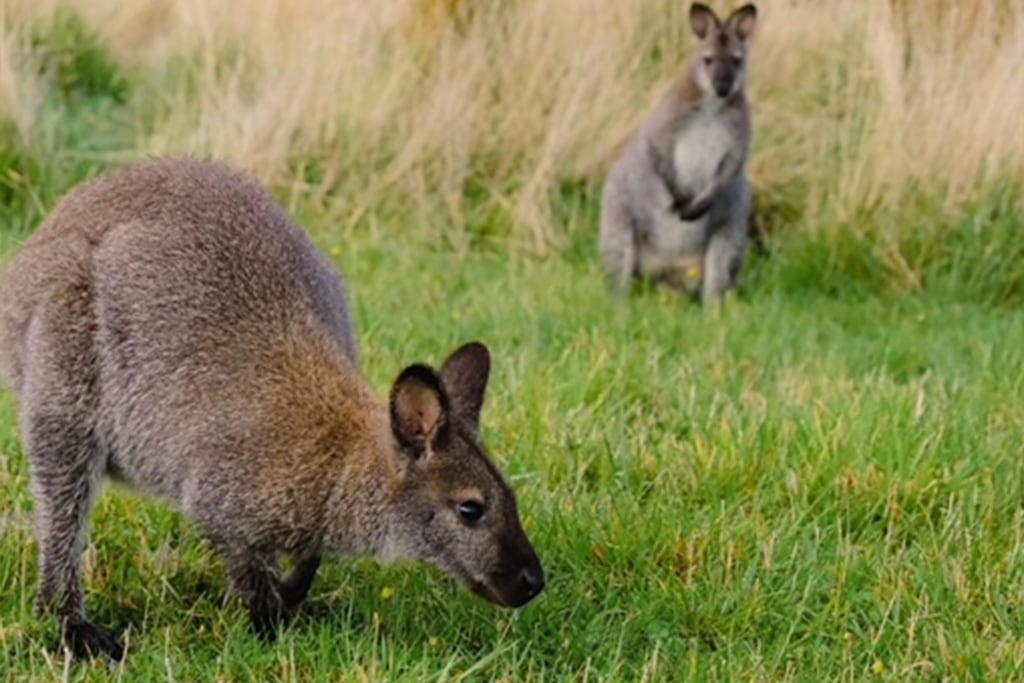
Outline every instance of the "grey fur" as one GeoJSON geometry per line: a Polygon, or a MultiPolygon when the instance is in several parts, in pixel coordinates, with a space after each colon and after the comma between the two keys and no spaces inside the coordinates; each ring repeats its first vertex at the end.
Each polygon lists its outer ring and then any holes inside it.
{"type": "Polygon", "coordinates": [[[257,633],[272,637],[280,617],[304,600],[324,551],[422,559],[454,574],[483,596],[516,607],[541,591],[544,573],[519,523],[514,496],[488,458],[478,436],[478,419],[490,363],[486,347],[471,343],[454,352],[439,375],[426,366],[413,366],[427,389],[410,393],[405,372],[396,383],[391,407],[374,395],[358,371],[357,346],[345,290],[336,272],[266,192],[243,174],[218,164],[192,160],[159,160],[111,172],[75,189],[16,254],[0,280],[0,372],[19,397],[21,432],[29,461],[40,550],[39,607],[60,614],[63,641],[80,655],[102,653],[118,659],[124,653],[114,636],[85,620],[79,561],[90,507],[105,474],[173,504],[190,516],[224,559],[233,589],[247,601],[257,633]],[[486,504],[487,517],[468,526],[451,503],[466,496],[486,504]],[[407,409],[405,395],[437,403],[433,422],[407,409]],[[291,576],[279,578],[276,561],[284,553],[297,559],[291,576]],[[412,422],[393,424],[390,414],[412,414],[412,422]]]}
{"type": "Polygon", "coordinates": [[[622,289],[641,276],[685,290],[700,289],[705,303],[717,303],[728,289],[735,288],[747,243],[747,224],[750,207],[750,191],[743,171],[751,142],[751,123],[743,89],[747,44],[757,12],[750,4],[735,11],[723,24],[708,7],[696,2],[691,9],[692,26],[699,42],[694,59],[683,76],[674,83],[628,142],[610,172],[603,190],[600,248],[611,286],[622,289]]]}

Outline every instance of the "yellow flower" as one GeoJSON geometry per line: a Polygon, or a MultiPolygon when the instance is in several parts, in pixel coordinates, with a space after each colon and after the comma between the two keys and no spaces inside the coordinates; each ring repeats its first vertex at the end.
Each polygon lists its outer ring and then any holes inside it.
{"type": "Polygon", "coordinates": [[[392,598],[394,594],[394,590],[389,586],[385,586],[381,591],[381,596],[383,600],[388,600],[392,598]]]}
{"type": "Polygon", "coordinates": [[[853,635],[851,632],[847,631],[845,632],[844,632],[842,637],[844,641],[848,643],[853,641],[853,635]]]}
{"type": "Polygon", "coordinates": [[[872,672],[877,675],[882,674],[885,670],[885,666],[883,661],[879,658],[875,660],[872,666],[872,672]]]}

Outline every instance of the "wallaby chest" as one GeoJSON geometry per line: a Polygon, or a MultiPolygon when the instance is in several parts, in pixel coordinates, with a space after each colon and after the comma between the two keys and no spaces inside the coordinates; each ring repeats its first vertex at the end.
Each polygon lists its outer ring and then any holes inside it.
{"type": "Polygon", "coordinates": [[[709,106],[697,109],[688,116],[675,137],[673,149],[673,160],[674,168],[681,186],[693,192],[698,192],[711,181],[723,159],[737,143],[736,133],[724,118],[720,108],[709,106]]]}

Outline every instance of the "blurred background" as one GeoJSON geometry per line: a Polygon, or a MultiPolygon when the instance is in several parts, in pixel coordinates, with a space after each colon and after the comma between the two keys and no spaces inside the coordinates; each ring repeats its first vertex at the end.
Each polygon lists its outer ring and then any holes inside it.
{"type": "MultiPolygon", "coordinates": [[[[151,154],[188,153],[229,159],[269,183],[293,210],[298,202],[332,212],[341,228],[444,235],[451,240],[497,238],[508,247],[545,255],[594,238],[600,182],[619,144],[689,58],[688,2],[675,0],[258,0],[242,4],[199,0],[4,0],[0,7],[0,208],[7,225],[37,222],[40,213],[23,211],[78,180],[90,166],[106,166],[151,154]]],[[[1016,222],[1024,178],[1024,5],[1014,0],[962,2],[943,0],[762,0],[749,82],[756,136],[750,171],[758,189],[754,229],[796,259],[790,274],[816,282],[860,282],[876,289],[906,291],[944,280],[963,294],[1001,301],[1021,299],[1024,266],[1016,222]]]]}

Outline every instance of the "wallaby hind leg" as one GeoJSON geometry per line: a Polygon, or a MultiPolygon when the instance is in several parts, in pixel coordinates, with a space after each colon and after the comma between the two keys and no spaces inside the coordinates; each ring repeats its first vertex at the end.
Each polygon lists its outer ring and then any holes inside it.
{"type": "Polygon", "coordinates": [[[704,261],[704,276],[702,286],[702,295],[703,303],[707,306],[714,306],[719,305],[726,292],[735,288],[742,263],[745,245],[736,243],[726,235],[718,234],[710,240],[704,261]]]}
{"type": "Polygon", "coordinates": [[[636,235],[632,219],[615,194],[610,189],[606,189],[602,210],[599,248],[604,263],[607,283],[613,291],[627,291],[637,273],[637,262],[636,235]]]}
{"type": "Polygon", "coordinates": [[[737,285],[748,239],[748,226],[750,201],[748,188],[745,182],[736,184],[730,193],[723,197],[724,216],[720,219],[724,223],[711,235],[704,258],[704,272],[702,286],[702,296],[704,304],[710,306],[718,305],[727,291],[733,290],[737,285]]]}
{"type": "Polygon", "coordinates": [[[106,467],[106,456],[95,431],[95,357],[92,346],[91,295],[88,287],[72,281],[63,289],[53,288],[39,305],[26,332],[24,375],[21,390],[21,430],[29,462],[39,546],[40,587],[36,607],[41,611],[53,611],[60,619],[61,642],[79,657],[106,655],[119,661],[124,648],[109,632],[86,621],[80,575],[80,557],[86,535],[87,519],[106,467]]]}
{"type": "Polygon", "coordinates": [[[40,583],[36,609],[41,612],[51,611],[59,617],[61,642],[80,658],[105,655],[115,660],[123,658],[123,647],[109,631],[91,623],[86,619],[80,573],[80,558],[86,534],[87,518],[103,472],[103,460],[90,428],[70,415],[43,415],[31,413],[23,417],[23,432],[29,457],[39,548],[40,583]]]}

